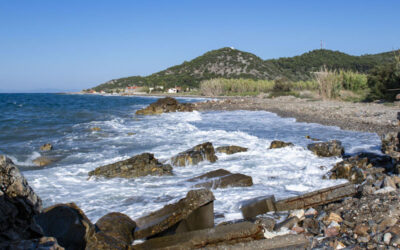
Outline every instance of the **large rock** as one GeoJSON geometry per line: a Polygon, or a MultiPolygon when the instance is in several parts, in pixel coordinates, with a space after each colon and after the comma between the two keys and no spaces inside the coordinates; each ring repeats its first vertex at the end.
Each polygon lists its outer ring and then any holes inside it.
{"type": "Polygon", "coordinates": [[[134,235],[136,240],[153,236],[159,236],[209,228],[214,226],[213,202],[215,199],[213,194],[211,191],[204,189],[199,190],[192,190],[187,193],[186,197],[180,200],[176,203],[167,205],[161,209],[141,218],[135,220],[137,226],[134,235]]]}
{"type": "Polygon", "coordinates": [[[167,97],[159,99],[156,102],[151,104],[147,107],[143,109],[136,111],[136,114],[141,115],[153,115],[171,112],[189,112],[193,111],[193,104],[187,103],[180,103],[175,99],[170,97],[167,97]]]}
{"type": "Polygon", "coordinates": [[[280,140],[275,140],[273,141],[272,141],[269,148],[272,149],[281,148],[291,146],[293,146],[293,143],[289,142],[279,141],[280,140]]]}
{"type": "Polygon", "coordinates": [[[53,149],[53,145],[49,143],[47,143],[43,145],[40,147],[41,152],[42,151],[49,151],[53,149]]]}
{"type": "Polygon", "coordinates": [[[141,244],[135,245],[135,249],[186,249],[205,248],[217,246],[221,244],[233,244],[241,242],[249,242],[255,240],[259,240],[264,238],[263,229],[261,225],[257,225],[249,222],[243,222],[241,223],[225,225],[214,228],[188,232],[172,235],[150,239],[141,244]]]}
{"type": "Polygon", "coordinates": [[[96,226],[104,233],[129,245],[133,242],[133,234],[136,227],[136,223],[128,216],[124,214],[117,212],[113,212],[107,214],[102,217],[96,222],[96,226]]]}
{"type": "Polygon", "coordinates": [[[54,162],[54,160],[50,158],[43,156],[39,156],[41,157],[38,157],[32,161],[35,165],[40,167],[49,165],[50,164],[54,162]]]}
{"type": "Polygon", "coordinates": [[[33,217],[41,211],[42,207],[42,200],[37,196],[29,185],[27,181],[10,159],[2,155],[0,157],[0,242],[8,242],[22,240],[26,240],[36,238],[40,238],[42,235],[41,229],[34,223],[33,217]]]}
{"type": "Polygon", "coordinates": [[[249,149],[243,147],[232,145],[228,146],[223,146],[216,148],[216,151],[221,153],[230,154],[228,155],[233,154],[241,152],[245,152],[249,149]]]}
{"type": "Polygon", "coordinates": [[[202,161],[207,160],[211,162],[212,163],[216,161],[218,159],[216,155],[215,156],[215,151],[213,145],[209,142],[205,142],[207,143],[200,144],[186,151],[180,153],[172,158],[171,161],[173,165],[178,166],[195,165],[202,161]]]}
{"type": "Polygon", "coordinates": [[[172,167],[168,164],[165,165],[161,163],[155,158],[153,154],[147,153],[142,153],[144,154],[137,155],[131,158],[111,164],[99,167],[92,171],[87,174],[90,176],[100,176],[108,178],[118,177],[125,178],[132,178],[149,175],[172,175],[172,167]]]}
{"type": "Polygon", "coordinates": [[[333,141],[309,144],[307,147],[308,149],[318,156],[324,157],[341,156],[344,154],[344,149],[342,146],[341,142],[337,140],[331,140],[333,141]]]}
{"type": "Polygon", "coordinates": [[[9,243],[9,242],[0,243],[0,249],[25,250],[27,249],[52,250],[63,250],[65,249],[58,244],[56,239],[52,237],[43,237],[41,238],[25,240],[21,240],[9,243]]]}
{"type": "Polygon", "coordinates": [[[253,177],[241,174],[233,174],[230,172],[223,169],[217,169],[219,170],[212,171],[197,177],[187,180],[193,182],[200,182],[195,185],[195,187],[202,187],[210,189],[233,187],[245,187],[253,185],[252,178],[253,177]]]}

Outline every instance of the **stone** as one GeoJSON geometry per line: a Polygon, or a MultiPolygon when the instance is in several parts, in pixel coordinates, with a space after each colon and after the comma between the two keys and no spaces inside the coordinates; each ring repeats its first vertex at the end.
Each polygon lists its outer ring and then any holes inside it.
{"type": "Polygon", "coordinates": [[[127,245],[123,242],[119,240],[108,235],[101,231],[97,232],[96,232],[92,230],[87,234],[87,240],[85,248],[87,250],[125,250],[132,249],[130,245],[127,245]]]}
{"type": "Polygon", "coordinates": [[[225,225],[213,228],[194,231],[150,239],[141,244],[135,245],[135,249],[159,249],[163,248],[168,249],[182,249],[205,248],[217,246],[221,244],[232,244],[240,242],[246,242],[263,239],[263,230],[262,226],[247,222],[243,222],[241,223],[225,225]]]}
{"type": "Polygon", "coordinates": [[[128,245],[129,245],[134,241],[133,234],[136,227],[136,223],[128,216],[124,214],[117,212],[113,212],[105,215],[98,220],[95,225],[103,232],[107,235],[119,240],[123,242],[128,245]]]}
{"type": "Polygon", "coordinates": [[[290,217],[279,223],[275,225],[274,230],[275,231],[279,231],[283,228],[291,229],[293,226],[297,225],[297,224],[300,220],[295,215],[294,217],[290,217]]]}
{"type": "Polygon", "coordinates": [[[175,112],[192,112],[194,108],[194,105],[190,103],[180,103],[175,99],[170,97],[167,97],[159,99],[156,102],[151,104],[145,108],[137,111],[136,112],[137,115],[155,115],[164,113],[175,112]]]}
{"type": "Polygon", "coordinates": [[[177,166],[196,165],[200,162],[206,160],[207,160],[212,163],[216,162],[217,158],[213,145],[209,142],[205,142],[207,143],[200,144],[190,149],[180,153],[172,158],[171,161],[173,165],[177,166]]]}
{"type": "Polygon", "coordinates": [[[191,182],[197,182],[199,181],[211,179],[226,176],[232,174],[232,173],[226,170],[222,169],[216,169],[218,170],[211,171],[199,176],[192,178],[186,181],[191,182]]]}
{"type": "Polygon", "coordinates": [[[272,149],[281,148],[291,146],[293,146],[293,143],[280,141],[279,140],[276,140],[272,141],[269,148],[272,149]]]}
{"type": "Polygon", "coordinates": [[[99,167],[92,171],[88,173],[89,177],[91,176],[111,178],[119,177],[122,178],[134,178],[142,176],[151,175],[159,176],[162,175],[172,175],[172,169],[171,165],[167,164],[162,164],[155,158],[153,154],[148,153],[144,153],[122,161],[99,167]]]}
{"type": "Polygon", "coordinates": [[[368,235],[369,226],[365,224],[361,224],[357,225],[354,229],[354,233],[360,236],[364,236],[368,235]]]}
{"type": "Polygon", "coordinates": [[[313,141],[322,141],[320,139],[309,137],[311,136],[307,135],[306,138],[313,141]]]}
{"type": "MultiPolygon", "coordinates": [[[[253,185],[252,178],[252,177],[246,175],[240,174],[234,174],[230,173],[230,174],[223,176],[212,178],[207,178],[206,177],[206,181],[194,185],[194,187],[201,187],[209,189],[225,188],[230,187],[246,187],[251,186],[253,185]]],[[[223,171],[217,170],[216,170],[195,178],[200,179],[205,179],[204,177],[207,176],[214,176],[218,173],[214,173],[217,171],[219,173],[223,171]]]]}
{"type": "Polygon", "coordinates": [[[336,140],[334,140],[327,142],[313,143],[308,145],[307,148],[311,151],[318,156],[322,157],[326,157],[341,156],[344,154],[344,149],[340,141],[336,140]]]}
{"type": "Polygon", "coordinates": [[[320,232],[320,228],[317,220],[316,220],[312,218],[307,218],[302,221],[302,227],[305,228],[306,231],[315,235],[318,235],[320,232]]]}
{"type": "Polygon", "coordinates": [[[260,218],[256,219],[254,223],[263,226],[264,229],[268,231],[273,231],[274,228],[276,223],[274,219],[270,218],[266,217],[268,218],[260,218]]]}
{"type": "Polygon", "coordinates": [[[32,161],[35,165],[40,167],[49,165],[50,164],[54,162],[54,160],[44,156],[41,156],[37,158],[32,161]]]}
{"type": "Polygon", "coordinates": [[[382,232],[388,228],[394,226],[398,221],[398,219],[393,217],[389,215],[390,216],[385,217],[378,225],[377,231],[382,232]]]}
{"type": "Polygon", "coordinates": [[[296,217],[300,220],[303,220],[305,215],[305,211],[302,209],[296,209],[298,210],[294,210],[290,211],[289,217],[296,217]]]}
{"type": "Polygon", "coordinates": [[[132,132],[128,132],[127,134],[128,136],[132,136],[136,134],[137,133],[132,132]]]}
{"type": "Polygon", "coordinates": [[[336,214],[338,213],[331,212],[328,217],[327,217],[325,221],[329,223],[334,222],[340,223],[344,221],[343,220],[340,215],[336,214]]]}
{"type": "Polygon", "coordinates": [[[217,147],[216,150],[217,152],[222,153],[228,154],[228,155],[242,152],[246,152],[248,149],[243,147],[232,145],[230,146],[225,146],[217,147]]]}
{"type": "Polygon", "coordinates": [[[325,237],[334,237],[338,235],[339,234],[339,230],[335,227],[329,227],[325,229],[325,237]]]}
{"type": "Polygon", "coordinates": [[[302,227],[295,226],[293,227],[292,227],[291,231],[296,232],[294,233],[300,234],[305,232],[305,229],[302,227]]]}
{"type": "Polygon", "coordinates": [[[9,242],[39,238],[43,236],[42,231],[36,224],[32,218],[42,210],[42,201],[35,193],[19,170],[10,159],[3,155],[0,155],[0,242],[9,242]]]}
{"type": "Polygon", "coordinates": [[[164,234],[169,234],[180,233],[214,227],[213,201],[215,200],[213,193],[206,189],[200,189],[198,190],[192,190],[187,193],[186,197],[180,200],[176,203],[167,205],[161,209],[150,214],[135,220],[137,226],[134,233],[134,239],[140,239],[156,235],[160,236],[164,234]]]}
{"type": "Polygon", "coordinates": [[[42,151],[49,151],[53,149],[53,148],[52,144],[48,143],[45,144],[40,147],[41,152],[42,151]]]}
{"type": "Polygon", "coordinates": [[[25,250],[28,249],[51,250],[64,250],[64,248],[58,245],[57,241],[55,238],[51,237],[43,237],[41,238],[25,240],[21,240],[12,242],[4,242],[0,243],[0,249],[25,250]]]}
{"type": "Polygon", "coordinates": [[[394,189],[398,188],[396,186],[396,185],[390,176],[385,176],[385,177],[382,184],[382,188],[391,187],[394,189]]]}
{"type": "Polygon", "coordinates": [[[391,241],[392,237],[391,233],[385,233],[383,239],[384,243],[387,245],[389,245],[391,241]]]}
{"type": "Polygon", "coordinates": [[[275,211],[276,209],[274,204],[275,202],[275,198],[272,194],[267,196],[263,196],[247,200],[241,202],[240,207],[242,214],[245,219],[248,219],[253,218],[260,214],[264,214],[268,212],[275,211]]]}
{"type": "Polygon", "coordinates": [[[93,127],[89,129],[92,131],[101,131],[101,128],[99,127],[93,127]]]}
{"type": "Polygon", "coordinates": [[[318,211],[311,207],[312,208],[310,208],[306,210],[304,215],[305,215],[306,218],[313,218],[317,216],[318,216],[318,211]]]}

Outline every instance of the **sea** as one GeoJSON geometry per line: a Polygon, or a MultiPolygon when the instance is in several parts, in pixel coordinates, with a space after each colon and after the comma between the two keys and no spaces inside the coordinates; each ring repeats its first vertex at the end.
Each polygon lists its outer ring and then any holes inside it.
{"type": "MultiPolygon", "coordinates": [[[[301,123],[292,118],[283,118],[274,113],[263,111],[216,111],[169,113],[153,116],[145,116],[135,115],[135,111],[144,107],[161,97],[155,97],[48,94],[0,94],[0,153],[9,157],[19,167],[29,184],[41,198],[45,207],[59,203],[75,202],[93,222],[109,212],[122,212],[135,219],[161,208],[186,196],[187,192],[194,188],[186,180],[220,168],[236,173],[252,176],[254,185],[250,187],[234,187],[212,190],[216,199],[214,206],[216,223],[233,220],[241,219],[240,206],[244,200],[267,195],[274,195],[278,200],[346,182],[345,180],[327,180],[322,178],[341,158],[337,157],[323,158],[316,156],[307,149],[307,145],[313,142],[305,137],[308,136],[325,141],[335,139],[342,141],[346,154],[355,154],[359,152],[372,152],[379,153],[381,144],[377,134],[342,130],[337,127],[327,126],[311,123],[301,123]],[[218,160],[214,164],[206,161],[194,166],[174,167],[172,176],[148,176],[132,179],[115,178],[111,179],[97,178],[88,178],[88,172],[100,166],[120,161],[145,152],[153,153],[161,162],[169,163],[171,157],[196,145],[205,142],[212,142],[214,146],[235,145],[247,147],[249,151],[230,155],[217,152],[218,160]],[[41,155],[55,159],[54,163],[43,167],[36,167],[32,161],[41,155]],[[272,140],[292,142],[295,146],[278,149],[268,149],[272,140]],[[42,153],[39,149],[44,143],[52,143],[54,150],[42,153]],[[92,127],[100,127],[101,131],[91,131],[92,127]]],[[[206,98],[176,98],[181,102],[204,102],[206,98]]]]}

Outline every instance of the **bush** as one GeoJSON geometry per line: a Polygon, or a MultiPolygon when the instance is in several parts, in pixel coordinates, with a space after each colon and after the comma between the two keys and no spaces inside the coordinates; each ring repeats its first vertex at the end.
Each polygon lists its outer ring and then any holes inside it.
{"type": "Polygon", "coordinates": [[[215,79],[207,80],[200,82],[200,90],[203,95],[210,96],[231,95],[235,95],[239,94],[244,95],[247,93],[253,93],[253,94],[257,93],[268,92],[272,90],[274,85],[274,81],[263,80],[241,79],[231,79],[217,78],[215,79]]]}
{"type": "Polygon", "coordinates": [[[367,75],[358,73],[357,72],[347,71],[340,71],[340,76],[342,81],[342,85],[345,90],[358,91],[363,90],[368,88],[367,79],[367,75]]]}
{"type": "Polygon", "coordinates": [[[338,97],[342,86],[342,83],[340,75],[334,70],[332,71],[323,66],[319,72],[315,72],[314,75],[315,79],[318,84],[319,88],[319,93],[323,99],[334,99],[338,97]]]}
{"type": "Polygon", "coordinates": [[[373,69],[368,76],[368,85],[370,89],[370,93],[367,98],[369,100],[379,100],[394,101],[397,95],[400,91],[400,60],[397,60],[397,62],[379,66],[373,69]]]}
{"type": "Polygon", "coordinates": [[[275,84],[274,85],[273,90],[277,92],[287,92],[291,91],[292,84],[289,80],[288,78],[284,77],[280,77],[275,80],[275,84]]]}

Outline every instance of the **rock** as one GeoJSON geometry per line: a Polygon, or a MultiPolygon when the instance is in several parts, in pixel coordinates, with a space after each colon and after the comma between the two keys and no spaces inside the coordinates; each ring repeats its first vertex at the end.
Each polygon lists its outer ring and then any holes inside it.
{"type": "Polygon", "coordinates": [[[385,177],[382,184],[382,188],[391,187],[394,189],[398,188],[396,186],[396,185],[390,176],[385,176],[385,177]]]}
{"type": "Polygon", "coordinates": [[[231,187],[244,187],[253,186],[252,177],[246,175],[240,174],[233,174],[228,171],[221,169],[217,169],[219,170],[212,171],[200,176],[193,178],[187,181],[194,181],[203,180],[203,182],[197,184],[193,187],[202,187],[210,189],[224,188],[231,187]]]}
{"type": "Polygon", "coordinates": [[[334,222],[339,223],[343,222],[343,220],[340,215],[337,214],[333,212],[331,212],[328,217],[327,217],[325,221],[329,223],[334,222]]]}
{"type": "Polygon", "coordinates": [[[180,103],[175,99],[170,97],[166,97],[164,98],[158,99],[156,102],[151,104],[145,108],[137,111],[136,112],[137,115],[153,115],[172,112],[192,112],[194,107],[193,104],[187,103],[180,103]]]}
{"type": "Polygon", "coordinates": [[[302,209],[296,209],[298,210],[294,210],[290,211],[289,217],[296,217],[300,220],[303,220],[305,215],[305,211],[302,209]]]}
{"type": "Polygon", "coordinates": [[[288,142],[288,143],[286,142],[275,140],[273,141],[272,141],[269,148],[272,149],[281,148],[289,146],[293,146],[293,143],[288,142]]]}
{"type": "Polygon", "coordinates": [[[26,240],[21,240],[9,243],[10,242],[5,243],[7,242],[0,243],[0,249],[24,250],[29,249],[50,250],[64,250],[64,248],[58,245],[57,241],[55,238],[51,237],[42,237],[42,238],[26,240]]]}
{"type": "Polygon", "coordinates": [[[320,139],[309,137],[311,136],[307,135],[306,138],[313,141],[322,141],[320,139]]]}
{"type": "Polygon", "coordinates": [[[155,238],[145,241],[144,243],[135,245],[135,249],[185,249],[204,248],[218,246],[221,244],[232,244],[240,242],[245,242],[263,239],[263,228],[259,225],[248,222],[243,222],[241,223],[225,225],[209,229],[205,229],[196,231],[186,232],[178,234],[155,238]]]}
{"type": "Polygon", "coordinates": [[[172,175],[172,168],[169,164],[165,165],[161,163],[155,158],[153,154],[147,153],[142,153],[144,154],[137,155],[131,158],[111,164],[99,167],[94,170],[89,172],[88,175],[93,176],[111,178],[117,177],[124,178],[134,178],[142,176],[151,175],[157,175],[155,176],[164,175],[172,175]]]}
{"type": "Polygon", "coordinates": [[[243,147],[231,145],[232,146],[223,146],[216,148],[216,151],[221,153],[230,154],[228,155],[233,154],[241,152],[245,152],[249,149],[243,147]]]}
{"type": "Polygon", "coordinates": [[[202,161],[207,160],[212,163],[216,162],[217,158],[218,159],[215,153],[212,143],[208,142],[202,144],[200,144],[186,151],[180,153],[172,158],[171,161],[173,165],[178,166],[195,165],[202,161]]]}
{"type": "Polygon", "coordinates": [[[389,245],[391,241],[392,237],[391,233],[385,233],[383,239],[384,243],[387,245],[389,245]]]}
{"type": "Polygon", "coordinates": [[[342,156],[344,153],[344,149],[342,146],[340,141],[336,140],[331,140],[333,141],[309,144],[307,147],[308,149],[318,156],[323,157],[342,156]]]}
{"type": "Polygon", "coordinates": [[[34,222],[33,217],[41,211],[42,207],[42,201],[34,192],[23,175],[10,159],[0,154],[0,242],[8,242],[32,239],[42,237],[42,231],[34,222]]]}
{"type": "Polygon", "coordinates": [[[338,235],[339,234],[339,230],[335,227],[329,227],[325,229],[325,237],[334,237],[338,235]]]}
{"type": "Polygon", "coordinates": [[[245,219],[250,219],[256,217],[257,215],[266,213],[271,211],[275,211],[276,210],[275,205],[275,198],[272,194],[267,196],[263,196],[247,200],[241,202],[240,207],[242,214],[245,219]]]}
{"type": "Polygon", "coordinates": [[[88,250],[125,250],[132,249],[131,246],[127,245],[123,242],[119,240],[108,235],[101,231],[98,232],[90,231],[87,236],[87,240],[85,249],[88,250]]]}
{"type": "Polygon", "coordinates": [[[53,148],[52,144],[48,143],[45,144],[40,147],[41,152],[42,151],[49,151],[53,149],[53,148]]]}
{"type": "Polygon", "coordinates": [[[381,141],[382,141],[382,145],[381,149],[383,153],[390,156],[398,161],[400,160],[400,132],[391,132],[382,136],[381,141]]]}
{"type": "Polygon", "coordinates": [[[394,226],[398,221],[398,219],[391,216],[388,216],[384,218],[379,224],[377,230],[380,232],[382,232],[388,228],[394,226]]]}
{"type": "Polygon", "coordinates": [[[136,223],[128,216],[124,214],[117,212],[113,212],[105,215],[98,220],[95,225],[103,232],[107,235],[119,240],[123,242],[129,246],[134,240],[133,236],[134,230],[136,227],[136,223]]]}
{"type": "Polygon", "coordinates": [[[294,226],[299,222],[299,218],[298,218],[295,216],[293,217],[288,218],[281,222],[275,225],[274,229],[275,231],[279,231],[283,228],[291,229],[294,226]]]}
{"type": "Polygon", "coordinates": [[[274,219],[270,218],[266,217],[268,218],[260,218],[256,219],[254,223],[263,226],[264,229],[268,231],[273,231],[274,228],[276,223],[274,219]]]}
{"type": "Polygon", "coordinates": [[[320,232],[320,228],[317,220],[311,218],[307,218],[305,219],[304,219],[302,223],[303,223],[302,227],[305,228],[306,231],[315,235],[318,235],[320,232]]]}
{"type": "Polygon", "coordinates": [[[361,224],[357,225],[354,229],[354,233],[360,236],[364,236],[368,235],[369,226],[365,224],[361,224]]]}
{"type": "Polygon", "coordinates": [[[134,235],[135,240],[157,235],[158,236],[165,234],[178,233],[214,227],[213,201],[215,200],[213,193],[211,191],[204,189],[199,190],[192,190],[187,193],[186,197],[180,200],[176,203],[167,205],[161,209],[141,218],[135,220],[137,226],[134,235]]]}
{"type": "Polygon", "coordinates": [[[132,136],[136,134],[137,133],[132,132],[128,132],[127,134],[128,136],[132,136]]]}
{"type": "Polygon", "coordinates": [[[101,128],[99,127],[93,127],[89,129],[92,131],[101,131],[101,128]]]}
{"type": "Polygon", "coordinates": [[[78,207],[73,203],[68,203],[66,204],[58,204],[47,208],[41,213],[35,217],[36,223],[42,228],[44,235],[56,238],[59,245],[67,249],[85,249],[89,232],[94,231],[94,227],[90,221],[79,207],[78,207]]]}
{"type": "Polygon", "coordinates": [[[305,217],[308,218],[313,218],[317,216],[318,216],[318,211],[311,207],[312,208],[310,208],[305,211],[305,217]]]}
{"type": "Polygon", "coordinates": [[[54,160],[46,157],[45,156],[41,156],[37,158],[32,161],[36,166],[40,166],[40,167],[48,165],[54,162],[54,160]]]}

